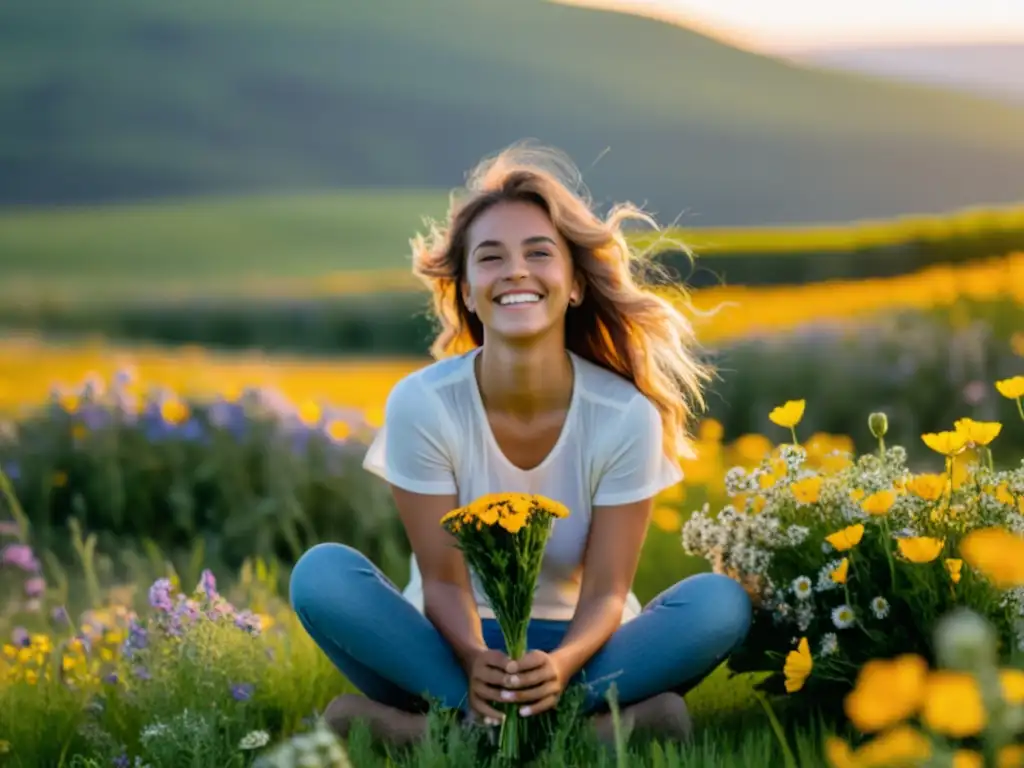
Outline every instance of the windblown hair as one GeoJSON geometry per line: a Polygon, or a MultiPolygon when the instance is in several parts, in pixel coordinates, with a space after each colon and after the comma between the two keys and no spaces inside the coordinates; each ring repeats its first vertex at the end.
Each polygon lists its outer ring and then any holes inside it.
{"type": "Polygon", "coordinates": [[[463,194],[453,193],[446,223],[430,222],[428,232],[412,239],[413,271],[432,292],[432,307],[441,328],[430,350],[435,358],[461,354],[483,344],[484,330],[479,319],[466,308],[460,287],[466,273],[468,228],[479,215],[500,202],[526,202],[541,206],[570,247],[574,268],[584,285],[582,304],[570,308],[566,316],[566,347],[577,355],[627,378],[655,404],[661,416],[666,454],[676,460],[686,451],[689,424],[696,408],[705,406],[701,383],[710,378],[710,370],[695,356],[696,339],[689,319],[670,301],[653,289],[654,285],[642,273],[661,274],[647,257],[631,249],[622,228],[631,219],[657,226],[652,218],[630,203],[615,206],[604,221],[592,211],[575,165],[557,150],[520,143],[484,160],[470,173],[463,194]]]}

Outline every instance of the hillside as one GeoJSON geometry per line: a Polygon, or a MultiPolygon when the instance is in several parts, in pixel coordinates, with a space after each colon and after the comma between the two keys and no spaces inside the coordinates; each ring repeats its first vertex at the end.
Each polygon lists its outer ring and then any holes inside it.
{"type": "Polygon", "coordinates": [[[789,58],[799,62],[837,69],[962,90],[1024,103],[1024,42],[1018,43],[910,45],[826,48],[795,52],[789,58]]]}
{"type": "Polygon", "coordinates": [[[309,0],[232,2],[217,0],[141,3],[124,0],[9,0],[0,6],[0,44],[5,62],[0,84],[0,204],[82,203],[221,192],[283,192],[345,187],[451,187],[479,157],[525,136],[558,145],[574,156],[599,203],[624,198],[647,204],[664,221],[696,226],[834,220],[934,211],[1020,199],[1019,168],[1024,167],[1024,110],[960,95],[814,71],[740,51],[673,25],[633,16],[529,0],[434,0],[426,4],[392,0],[309,0]]]}

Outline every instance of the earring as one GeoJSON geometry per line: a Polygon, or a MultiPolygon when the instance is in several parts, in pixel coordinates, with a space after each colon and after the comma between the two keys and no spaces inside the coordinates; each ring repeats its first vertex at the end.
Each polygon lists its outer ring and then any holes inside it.
{"type": "Polygon", "coordinates": [[[569,302],[571,306],[575,307],[579,306],[581,302],[580,298],[575,294],[571,294],[570,297],[569,302]]]}

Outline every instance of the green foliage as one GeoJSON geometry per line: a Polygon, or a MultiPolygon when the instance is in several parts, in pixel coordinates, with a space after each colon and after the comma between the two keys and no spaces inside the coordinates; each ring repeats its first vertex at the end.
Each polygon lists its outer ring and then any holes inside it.
{"type": "MultiPolygon", "coordinates": [[[[359,416],[342,411],[321,414],[317,423],[303,423],[295,406],[269,391],[252,390],[233,403],[222,400],[184,405],[171,393],[153,391],[141,403],[133,400],[122,377],[105,389],[94,381],[87,384],[73,407],[56,399],[17,424],[14,439],[0,444],[0,466],[11,476],[39,548],[54,552],[62,562],[93,556],[92,546],[103,552],[161,552],[178,563],[204,561],[233,570],[253,556],[293,563],[306,548],[322,540],[343,541],[359,548],[393,574],[401,575],[408,552],[400,522],[392,510],[382,483],[371,483],[361,465],[368,428],[359,416]],[[68,542],[68,526],[81,525],[95,540],[68,542]],[[335,440],[328,430],[336,421],[345,424],[350,436],[335,440]]],[[[140,563],[103,561],[96,566],[111,575],[136,572],[140,563]]]]}
{"type": "Polygon", "coordinates": [[[886,215],[897,211],[946,209],[981,201],[1019,198],[1018,169],[1024,156],[1024,110],[974,97],[810,69],[729,47],[674,24],[536,0],[513,2],[359,0],[338,4],[306,0],[238,4],[192,0],[167,4],[96,0],[87,7],[53,0],[12,0],[2,5],[0,27],[7,65],[0,86],[0,123],[5,126],[0,152],[4,201],[45,203],[235,191],[288,191],[340,187],[450,187],[481,156],[524,136],[562,145],[586,171],[597,198],[648,201],[669,221],[684,212],[702,223],[744,224],[886,215]]]}

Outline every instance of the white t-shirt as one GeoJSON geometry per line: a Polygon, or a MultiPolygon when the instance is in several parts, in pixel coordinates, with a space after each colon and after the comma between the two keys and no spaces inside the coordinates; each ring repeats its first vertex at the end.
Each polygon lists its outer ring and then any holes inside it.
{"type": "MultiPolygon", "coordinates": [[[[438,361],[403,378],[393,388],[387,400],[384,425],[369,448],[363,466],[386,481],[411,492],[426,494],[457,494],[460,507],[485,494],[511,492],[539,494],[563,503],[570,511],[569,517],[555,521],[542,564],[532,614],[535,619],[569,620],[573,617],[581,586],[583,559],[593,506],[625,504],[651,497],[682,480],[682,470],[663,452],[661,416],[649,399],[627,380],[570,352],[574,373],[574,387],[562,431],[553,449],[539,465],[526,471],[512,464],[498,446],[487,418],[473,369],[480,347],[463,355],[438,361]]],[[[402,594],[423,611],[422,578],[413,554],[410,581],[402,594]]],[[[480,617],[493,617],[477,577],[471,574],[480,617]]],[[[631,591],[623,615],[624,622],[638,615],[642,606],[631,591]]]]}

